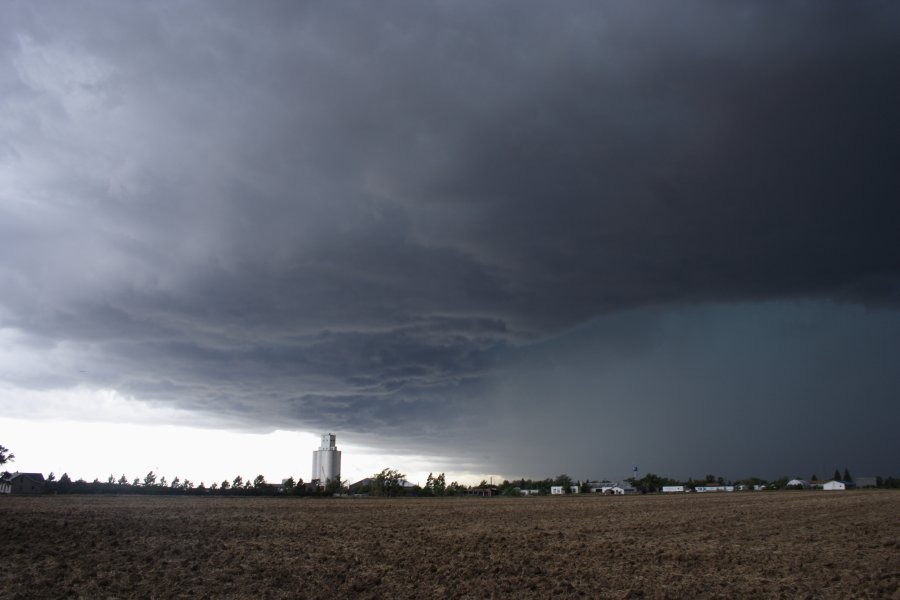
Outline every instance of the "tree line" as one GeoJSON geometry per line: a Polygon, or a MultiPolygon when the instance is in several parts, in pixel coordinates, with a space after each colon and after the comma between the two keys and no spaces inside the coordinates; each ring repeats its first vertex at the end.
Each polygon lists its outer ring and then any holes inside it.
{"type": "MultiPolygon", "coordinates": [[[[590,492],[592,484],[590,480],[575,480],[565,473],[552,478],[507,480],[495,485],[483,479],[478,485],[468,486],[455,481],[447,483],[445,474],[429,474],[424,485],[411,484],[406,481],[406,475],[395,469],[386,468],[356,486],[350,486],[347,480],[306,481],[301,478],[290,477],[277,484],[267,482],[262,474],[246,479],[241,475],[207,485],[202,481],[196,484],[189,479],[176,476],[170,481],[151,470],[142,478],[110,475],[106,481],[95,479],[90,482],[81,479],[73,480],[66,472],[58,478],[52,473],[45,479],[43,489],[44,493],[189,495],[326,496],[353,494],[394,497],[399,496],[434,497],[463,495],[475,491],[490,491],[490,495],[518,496],[522,490],[536,490],[541,494],[549,494],[553,486],[561,486],[567,494],[574,488],[583,493],[590,492]]],[[[623,480],[642,493],[660,492],[664,486],[682,485],[687,490],[712,484],[725,485],[744,485],[751,489],[758,485],[768,489],[786,489],[791,478],[784,476],[771,481],[755,477],[734,481],[711,474],[699,479],[680,480],[649,473],[640,478],[628,478],[623,480]]],[[[900,488],[900,478],[878,476],[875,483],[878,488],[900,488]]],[[[0,466],[14,461],[15,455],[0,444],[0,466]]],[[[850,471],[845,468],[843,474],[836,468],[832,479],[853,482],[850,471]]],[[[6,481],[11,476],[7,470],[0,473],[0,481],[6,481]]],[[[818,478],[814,473],[810,479],[815,482],[818,478]]]]}

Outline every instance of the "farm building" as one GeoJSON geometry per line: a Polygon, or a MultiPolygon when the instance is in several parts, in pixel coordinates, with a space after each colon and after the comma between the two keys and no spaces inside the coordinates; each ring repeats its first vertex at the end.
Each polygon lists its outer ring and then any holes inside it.
{"type": "Polygon", "coordinates": [[[704,493],[705,492],[732,492],[735,490],[734,486],[727,485],[713,484],[709,484],[704,486],[697,486],[695,489],[696,492],[704,493]]]}
{"type": "Polygon", "coordinates": [[[562,486],[551,486],[550,491],[552,495],[561,495],[565,493],[564,491],[564,487],[562,486]]]}
{"type": "Polygon", "coordinates": [[[587,485],[591,493],[604,493],[604,490],[609,488],[615,485],[614,483],[607,481],[588,481],[587,485]]]}
{"type": "Polygon", "coordinates": [[[662,493],[680,493],[685,491],[684,486],[682,485],[672,485],[668,486],[662,486],[662,493]]]}
{"type": "Polygon", "coordinates": [[[572,485],[574,486],[570,486],[570,493],[575,494],[580,493],[580,487],[576,485],[572,485]]]}
{"type": "Polygon", "coordinates": [[[9,494],[11,493],[11,489],[12,487],[10,483],[6,481],[2,481],[1,483],[0,481],[0,494],[9,494]]]}
{"type": "Polygon", "coordinates": [[[600,493],[608,495],[626,495],[637,494],[637,489],[628,485],[620,484],[613,484],[602,488],[601,487],[600,493]]]}
{"type": "Polygon", "coordinates": [[[853,483],[835,480],[825,482],[822,487],[823,490],[845,490],[849,488],[854,487],[853,483]]]}
{"type": "Polygon", "coordinates": [[[791,488],[796,488],[809,489],[811,484],[807,481],[802,479],[793,479],[787,482],[786,487],[791,488]]]}
{"type": "Polygon", "coordinates": [[[34,494],[41,493],[45,479],[41,473],[22,473],[16,472],[10,476],[9,480],[10,488],[10,493],[15,494],[34,494]]]}
{"type": "Polygon", "coordinates": [[[540,494],[540,490],[538,489],[519,489],[519,493],[524,496],[536,496],[540,494]]]}

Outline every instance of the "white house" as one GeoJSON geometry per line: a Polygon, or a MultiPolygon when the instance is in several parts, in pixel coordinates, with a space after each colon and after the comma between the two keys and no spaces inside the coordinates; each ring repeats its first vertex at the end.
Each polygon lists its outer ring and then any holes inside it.
{"type": "Polygon", "coordinates": [[[564,486],[551,486],[551,494],[554,495],[561,495],[565,493],[564,490],[564,486]]]}
{"type": "Polygon", "coordinates": [[[520,489],[519,491],[521,495],[525,496],[529,496],[531,495],[536,496],[540,494],[540,490],[538,489],[520,489]]]}
{"type": "Polygon", "coordinates": [[[572,485],[574,486],[570,486],[570,493],[575,494],[580,493],[580,487],[576,485],[572,485]]]}
{"type": "Polygon", "coordinates": [[[671,485],[669,486],[662,486],[662,493],[679,493],[684,492],[684,485],[671,485]]]}
{"type": "Polygon", "coordinates": [[[825,483],[822,487],[823,490],[847,490],[847,484],[842,481],[833,480],[825,483]]]}

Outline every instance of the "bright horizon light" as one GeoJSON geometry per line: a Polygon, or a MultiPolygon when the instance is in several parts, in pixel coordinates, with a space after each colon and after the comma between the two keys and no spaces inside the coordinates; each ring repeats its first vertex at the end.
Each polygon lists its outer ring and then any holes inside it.
{"type": "MultiPolygon", "coordinates": [[[[248,433],[173,425],[87,422],[68,420],[44,420],[36,422],[18,418],[0,417],[0,428],[3,432],[2,444],[17,456],[15,461],[4,466],[10,471],[39,472],[46,476],[52,472],[58,478],[66,472],[72,480],[106,481],[111,474],[117,480],[124,474],[130,483],[136,478],[142,481],[150,470],[160,479],[163,475],[169,484],[177,476],[182,481],[188,479],[196,485],[231,481],[239,474],[246,482],[261,474],[268,483],[279,483],[287,477],[310,481],[312,454],[319,445],[319,435],[306,432],[276,430],[270,433],[248,433]]],[[[428,466],[428,457],[383,454],[342,442],[338,432],[338,448],[342,453],[342,478],[351,483],[372,475],[387,467],[400,470],[411,483],[423,484],[429,472],[440,472],[428,466]]],[[[447,481],[474,484],[493,475],[446,472],[447,481]]]]}
{"type": "MultiPolygon", "coordinates": [[[[129,482],[143,479],[151,471],[170,482],[177,476],[182,481],[188,479],[196,485],[230,482],[239,474],[245,481],[262,474],[269,483],[278,483],[287,478],[310,480],[312,453],[319,446],[321,433],[283,430],[268,432],[235,431],[238,425],[224,421],[208,428],[189,425],[199,417],[186,411],[140,401],[111,390],[92,390],[84,388],[39,391],[4,388],[0,390],[0,421],[1,443],[16,455],[15,461],[4,466],[10,471],[52,473],[58,478],[66,472],[72,480],[106,481],[111,474],[117,481],[124,473],[129,482]]],[[[387,454],[372,448],[347,443],[341,431],[334,431],[342,456],[341,477],[350,484],[387,468],[400,470],[412,483],[423,484],[429,472],[440,473],[439,460],[427,456],[387,454]]],[[[493,475],[445,471],[447,481],[475,484],[493,475]]]]}

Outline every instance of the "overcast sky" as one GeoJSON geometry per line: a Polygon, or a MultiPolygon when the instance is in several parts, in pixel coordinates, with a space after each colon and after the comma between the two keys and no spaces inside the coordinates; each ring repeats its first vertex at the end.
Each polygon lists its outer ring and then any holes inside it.
{"type": "MultiPolygon", "coordinates": [[[[516,2],[156,2],[4,3],[0,10],[0,412],[38,435],[49,421],[176,425],[244,433],[334,431],[341,442],[386,455],[429,460],[442,472],[510,476],[624,477],[633,467],[679,477],[830,474],[836,466],[858,474],[900,474],[900,79],[900,4],[893,2],[516,2]]],[[[70,439],[54,439],[78,472],[74,425],[70,439]]],[[[306,472],[310,448],[300,447],[297,471],[306,472]]]]}

